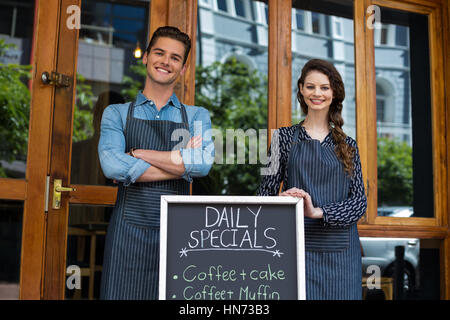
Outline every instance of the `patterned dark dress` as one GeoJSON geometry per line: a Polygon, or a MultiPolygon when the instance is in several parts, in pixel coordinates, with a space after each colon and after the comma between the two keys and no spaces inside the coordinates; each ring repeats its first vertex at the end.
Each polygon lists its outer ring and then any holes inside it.
{"type": "Polygon", "coordinates": [[[268,175],[264,175],[257,195],[270,196],[278,195],[281,181],[283,184],[283,191],[295,187],[302,189],[310,194],[315,207],[320,207],[324,213],[323,219],[305,219],[306,298],[310,300],[346,300],[361,299],[362,287],[362,269],[359,237],[356,224],[365,212],[367,204],[362,177],[360,160],[356,142],[350,137],[346,137],[346,143],[356,149],[354,160],[354,172],[351,177],[346,173],[334,150],[336,146],[331,133],[321,142],[310,137],[302,125],[298,124],[290,127],[281,127],[274,136],[270,150],[270,161],[266,169],[270,171],[268,175]]]}

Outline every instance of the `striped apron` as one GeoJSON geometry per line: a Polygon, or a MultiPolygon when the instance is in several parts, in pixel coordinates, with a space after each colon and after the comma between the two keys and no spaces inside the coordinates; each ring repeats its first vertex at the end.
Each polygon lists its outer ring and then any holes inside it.
{"type": "MultiPolygon", "coordinates": [[[[189,183],[182,179],[153,182],[135,183],[128,186],[119,185],[116,204],[108,228],[106,239],[101,288],[101,299],[158,299],[160,224],[160,199],[161,195],[189,194],[189,183]]],[[[185,106],[181,106],[182,124],[165,120],[146,120],[134,118],[134,110],[135,102],[129,105],[125,130],[126,150],[133,148],[163,151],[173,151],[180,141],[171,141],[172,131],[179,129],[185,129],[184,141],[189,141],[189,126],[185,106]]]]}
{"type": "MultiPolygon", "coordinates": [[[[313,219],[305,217],[305,251],[306,299],[311,300],[346,300],[362,298],[362,269],[359,237],[356,224],[349,227],[324,227],[321,219],[313,219]]],[[[342,201],[347,198],[350,184],[350,178],[344,171],[343,166],[337,157],[333,145],[325,145],[316,140],[298,140],[300,128],[296,128],[287,166],[288,174],[286,190],[295,187],[304,190],[310,194],[314,207],[342,201]]]]}

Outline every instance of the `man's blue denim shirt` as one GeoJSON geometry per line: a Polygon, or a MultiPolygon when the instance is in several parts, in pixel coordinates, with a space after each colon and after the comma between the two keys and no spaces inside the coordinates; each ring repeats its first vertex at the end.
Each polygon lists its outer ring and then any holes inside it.
{"type": "MultiPolygon", "coordinates": [[[[126,125],[127,112],[131,103],[109,105],[104,111],[101,122],[101,134],[98,147],[98,152],[101,165],[104,174],[107,178],[114,179],[128,185],[135,182],[151,165],[142,159],[138,159],[126,154],[130,150],[125,150],[126,146],[124,132],[126,125]]],[[[181,177],[192,183],[192,177],[197,177],[206,176],[211,168],[214,158],[214,144],[212,140],[211,122],[209,113],[204,107],[189,106],[185,106],[189,124],[190,137],[201,135],[203,139],[201,148],[191,149],[180,149],[185,168],[185,172],[181,177]]],[[[167,120],[182,123],[181,111],[181,105],[175,94],[172,95],[166,105],[158,111],[154,103],[148,99],[140,92],[137,97],[134,112],[134,117],[147,120],[167,120]]]]}

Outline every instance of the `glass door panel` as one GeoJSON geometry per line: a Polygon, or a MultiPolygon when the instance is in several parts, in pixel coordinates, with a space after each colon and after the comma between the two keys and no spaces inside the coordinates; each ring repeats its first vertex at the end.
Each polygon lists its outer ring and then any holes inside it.
{"type": "Polygon", "coordinates": [[[264,160],[257,155],[267,152],[267,86],[268,64],[268,6],[265,2],[246,0],[229,2],[213,1],[198,3],[197,59],[196,64],[195,105],[205,107],[210,112],[215,144],[215,161],[207,177],[194,180],[193,187],[193,194],[214,195],[218,194],[237,195],[254,195],[260,182],[260,166],[264,160]]]}
{"type": "Polygon", "coordinates": [[[84,299],[95,300],[100,298],[100,285],[101,281],[105,238],[109,220],[112,212],[113,207],[77,205],[71,205],[69,211],[69,216],[67,246],[66,275],[65,299],[84,299]]]}
{"type": "Polygon", "coordinates": [[[34,11],[35,0],[27,0],[25,1],[0,1],[0,109],[0,142],[0,178],[25,178],[28,140],[30,101],[32,52],[31,52],[33,33],[34,11]]]}
{"type": "Polygon", "coordinates": [[[19,290],[21,250],[22,229],[23,207],[23,201],[0,200],[0,300],[9,299],[19,299],[19,290]]]}
{"type": "Polygon", "coordinates": [[[392,217],[434,217],[432,126],[431,96],[428,16],[425,15],[380,7],[381,22],[374,30],[377,132],[378,206],[378,215],[392,217]]]}
{"type": "Polygon", "coordinates": [[[361,237],[363,276],[363,300],[438,300],[440,297],[440,240],[412,238],[361,237]],[[396,273],[396,266],[400,266],[400,272],[396,273]]]}
{"type": "Polygon", "coordinates": [[[345,97],[342,114],[344,122],[343,130],[349,136],[356,139],[356,125],[355,102],[356,98],[355,85],[354,32],[353,9],[353,0],[339,1],[339,4],[334,1],[321,0],[312,2],[298,1],[292,1],[292,119],[294,125],[305,118],[297,98],[297,83],[304,65],[309,59],[322,59],[333,63],[340,74],[345,85],[345,97]]]}
{"type": "Polygon", "coordinates": [[[27,155],[29,128],[31,93],[32,84],[31,79],[32,51],[34,28],[35,0],[25,0],[23,1],[0,1],[0,142],[0,266],[0,299],[19,299],[19,290],[24,202],[22,200],[26,198],[26,183],[27,155]]]}
{"type": "Polygon", "coordinates": [[[137,54],[137,49],[144,51],[147,40],[149,1],[143,1],[139,4],[134,1],[124,1],[120,3],[113,1],[101,1],[83,0],[81,4],[81,25],[78,48],[77,79],[76,98],[72,142],[71,184],[106,185],[112,185],[112,182],[104,177],[99,163],[97,149],[100,132],[100,124],[103,111],[108,105],[120,103],[134,99],[139,89],[142,89],[145,78],[145,67],[137,54]]]}

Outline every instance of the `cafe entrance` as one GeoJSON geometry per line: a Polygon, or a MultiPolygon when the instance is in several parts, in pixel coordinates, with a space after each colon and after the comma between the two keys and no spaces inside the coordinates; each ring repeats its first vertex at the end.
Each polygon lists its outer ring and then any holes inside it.
{"type": "MultiPolygon", "coordinates": [[[[450,123],[449,96],[450,68],[445,59],[450,53],[450,6],[448,1],[430,0],[399,1],[381,0],[262,1],[240,0],[106,0],[0,1],[1,22],[0,27],[0,141],[0,299],[98,299],[102,267],[104,239],[117,189],[113,182],[104,177],[98,161],[97,148],[101,115],[107,105],[132,100],[142,87],[145,71],[140,58],[150,35],[159,25],[175,25],[190,35],[193,43],[186,73],[180,81],[176,92],[181,102],[205,106],[212,114],[213,127],[219,129],[273,129],[297,123],[303,117],[296,99],[296,82],[304,62],[315,57],[332,61],[343,76],[346,87],[344,131],[358,142],[369,207],[358,226],[364,251],[363,267],[380,266],[384,298],[450,299],[449,181],[450,145],[447,134],[450,123]],[[403,247],[406,267],[403,296],[395,298],[393,266],[396,246],[403,247]]],[[[248,163],[243,165],[224,159],[215,163],[208,177],[192,184],[192,194],[254,195],[259,182],[258,166],[248,163]]]]}

